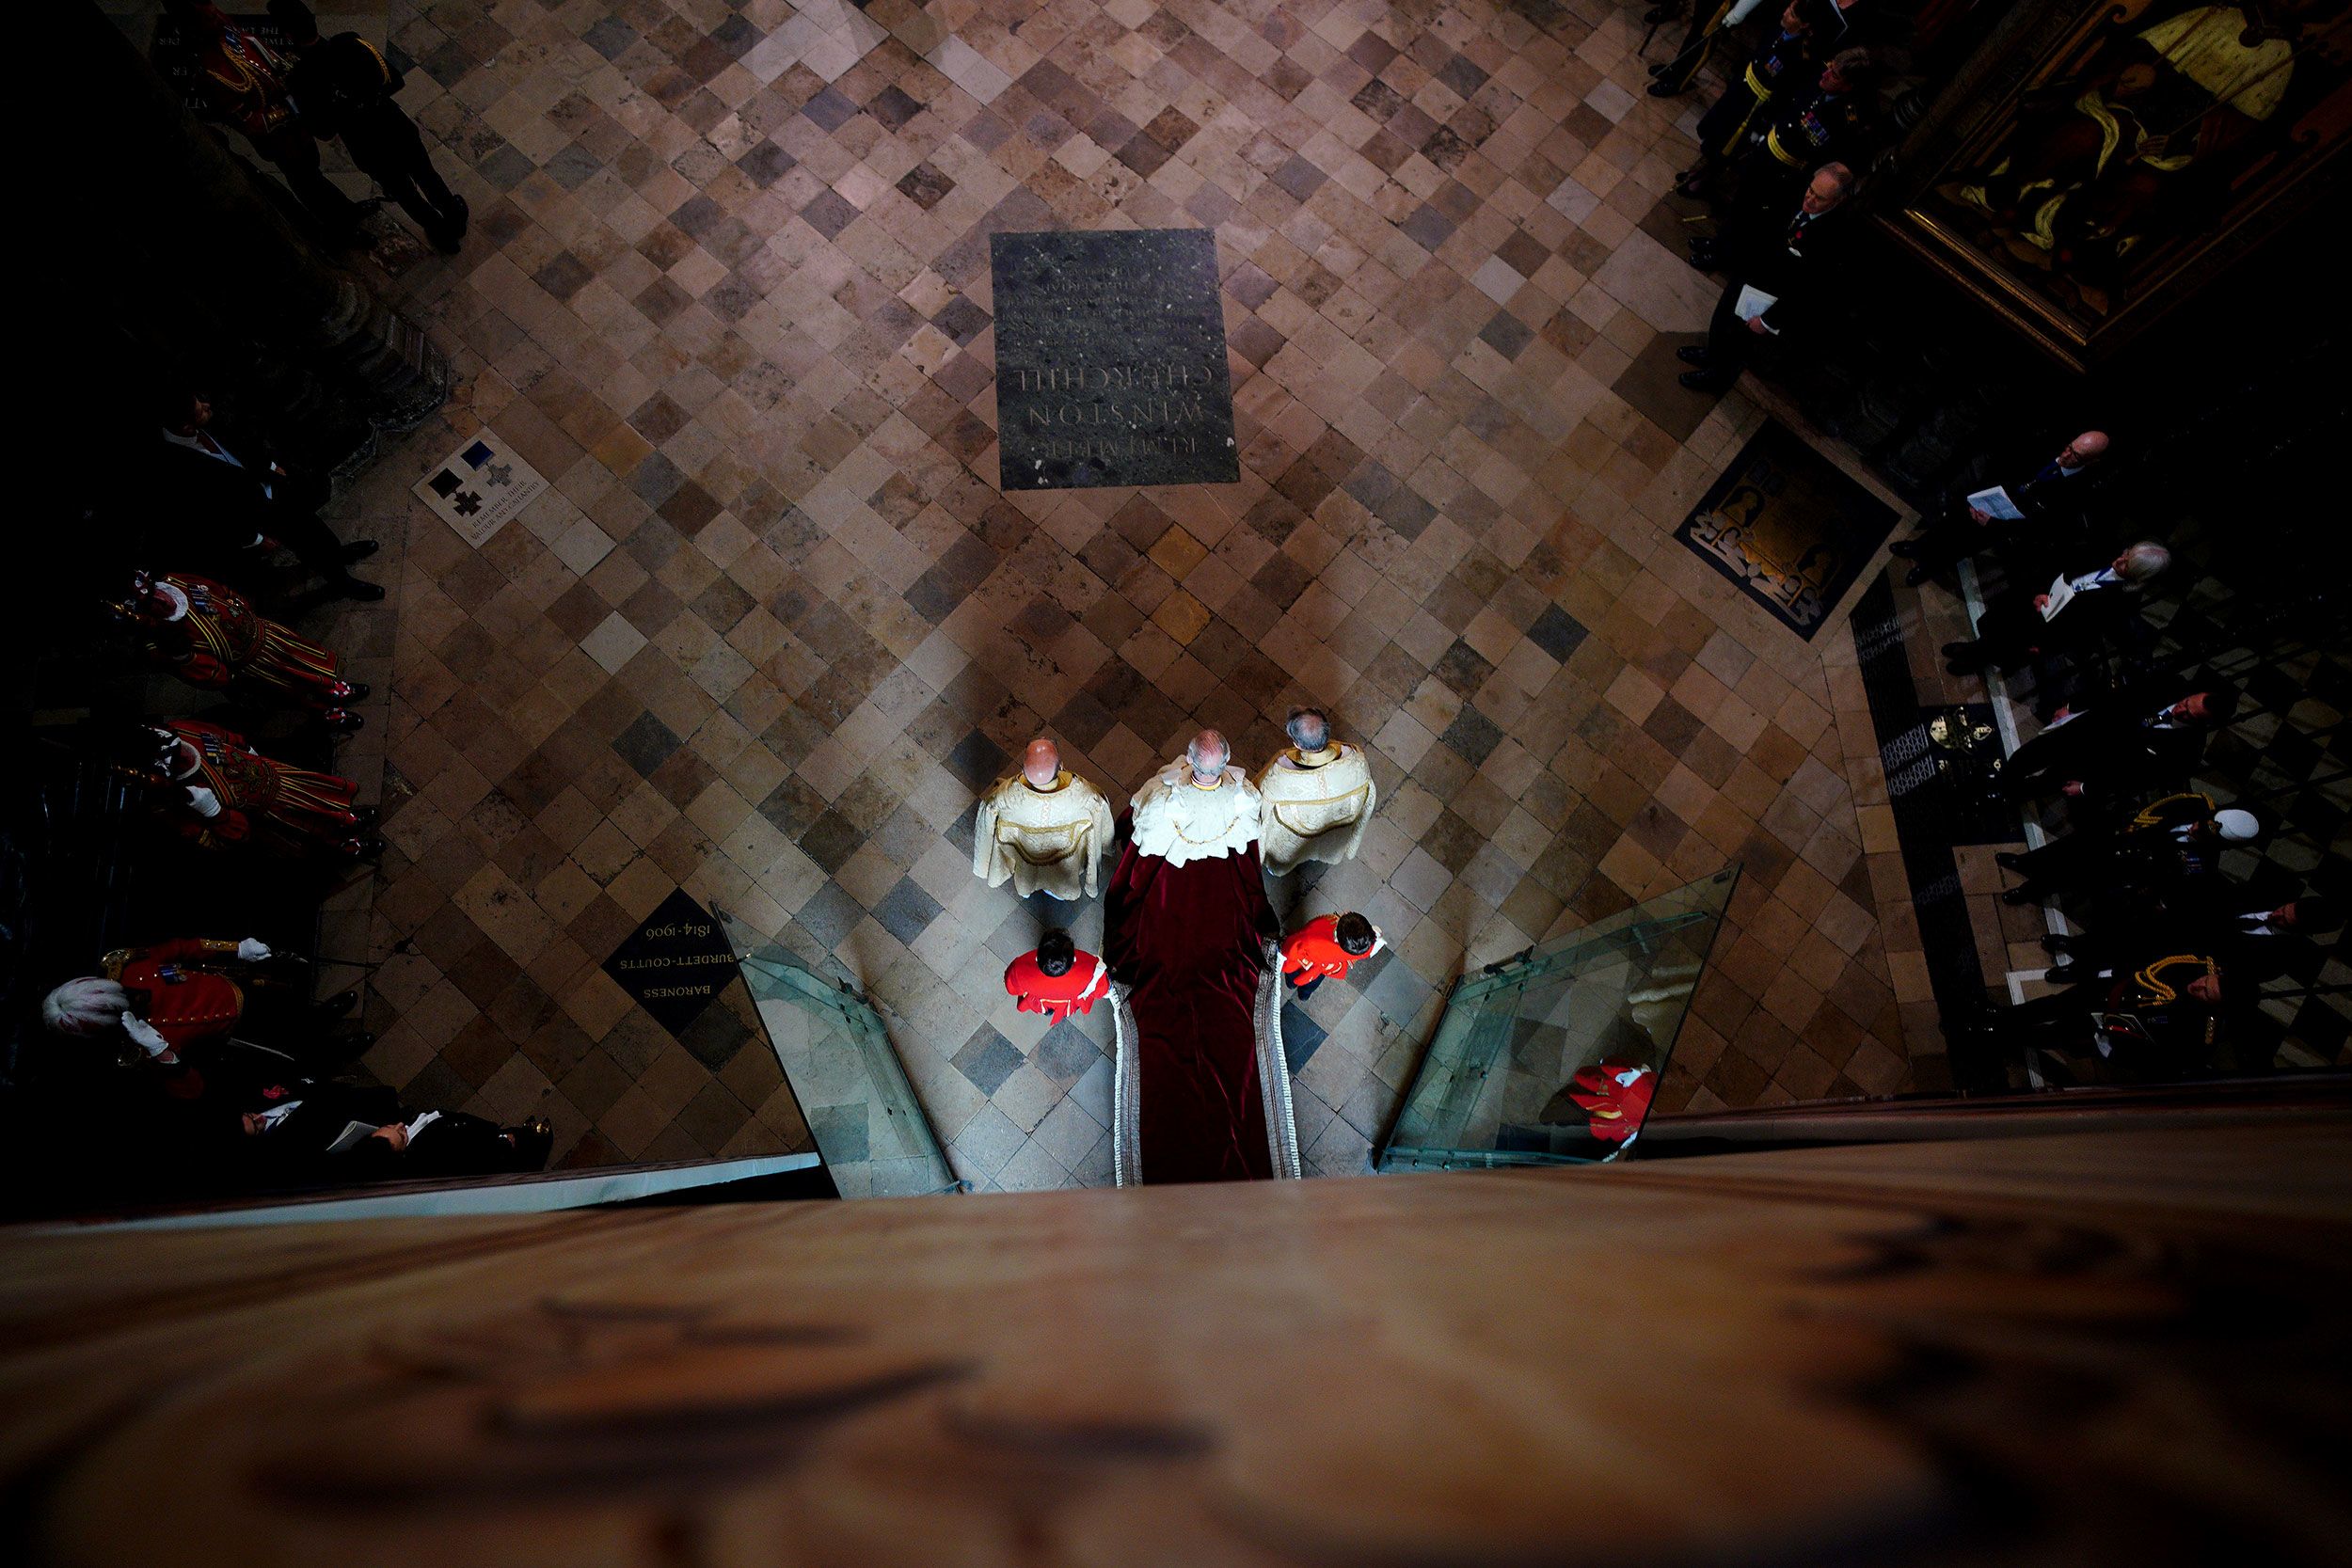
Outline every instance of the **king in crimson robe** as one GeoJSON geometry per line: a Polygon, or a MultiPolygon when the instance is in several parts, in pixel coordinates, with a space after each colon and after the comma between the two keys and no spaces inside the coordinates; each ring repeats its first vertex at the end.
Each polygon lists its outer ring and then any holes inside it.
{"type": "Polygon", "coordinates": [[[1262,802],[1258,792],[1238,767],[1227,766],[1214,785],[1200,784],[1188,761],[1182,756],[1149,781],[1131,800],[1134,844],[1139,853],[1166,860],[1171,867],[1182,867],[1190,861],[1242,854],[1257,843],[1262,830],[1262,802]]]}

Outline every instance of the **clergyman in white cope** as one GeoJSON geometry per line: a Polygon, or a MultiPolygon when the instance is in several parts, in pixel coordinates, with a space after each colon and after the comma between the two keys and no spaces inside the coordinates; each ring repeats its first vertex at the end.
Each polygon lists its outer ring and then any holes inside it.
{"type": "Polygon", "coordinates": [[[1061,767],[1056,743],[1040,736],[1025,749],[1022,772],[1000,781],[978,802],[975,824],[974,872],[993,888],[1010,880],[1020,897],[1040,892],[1067,902],[1096,895],[1099,860],[1111,842],[1114,825],[1108,802],[1096,786],[1061,767]]]}
{"type": "Polygon", "coordinates": [[[1256,784],[1264,803],[1261,852],[1265,869],[1274,876],[1286,875],[1307,860],[1337,863],[1357,855],[1376,803],[1376,792],[1362,748],[1332,739],[1327,717],[1316,708],[1294,708],[1286,727],[1292,745],[1279,753],[1261,772],[1256,784]]]}
{"type": "Polygon", "coordinates": [[[1242,852],[1259,838],[1262,821],[1261,798],[1243,771],[1231,764],[1230,747],[1218,731],[1203,730],[1191,742],[1184,754],[1151,779],[1132,799],[1133,832],[1138,853],[1162,857],[1172,866],[1242,852]]]}

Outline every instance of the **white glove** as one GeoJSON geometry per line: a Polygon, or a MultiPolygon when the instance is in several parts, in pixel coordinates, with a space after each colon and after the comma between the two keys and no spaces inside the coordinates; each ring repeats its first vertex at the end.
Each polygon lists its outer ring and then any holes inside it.
{"type": "Polygon", "coordinates": [[[131,1012],[125,1011],[121,1016],[121,1024],[127,1034],[151,1057],[163,1057],[171,1053],[171,1047],[168,1041],[150,1024],[131,1012]]]}
{"type": "Polygon", "coordinates": [[[187,792],[191,808],[199,815],[207,818],[217,816],[221,813],[222,807],[217,796],[208,788],[200,786],[189,786],[187,792]]]}
{"type": "Polygon", "coordinates": [[[265,961],[273,958],[272,949],[259,939],[247,938],[239,941],[236,947],[236,957],[242,960],[252,962],[265,961]]]}

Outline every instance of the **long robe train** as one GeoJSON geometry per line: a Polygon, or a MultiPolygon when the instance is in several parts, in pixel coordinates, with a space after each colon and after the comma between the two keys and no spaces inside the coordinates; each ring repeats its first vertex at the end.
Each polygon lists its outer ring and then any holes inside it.
{"type": "Polygon", "coordinates": [[[1159,857],[1142,855],[1127,844],[1105,892],[1105,956],[1119,979],[1112,995],[1117,1045],[1113,1160],[1120,1185],[1298,1176],[1298,1153],[1280,1040],[1278,925],[1267,901],[1257,850],[1172,866],[1159,857]]]}

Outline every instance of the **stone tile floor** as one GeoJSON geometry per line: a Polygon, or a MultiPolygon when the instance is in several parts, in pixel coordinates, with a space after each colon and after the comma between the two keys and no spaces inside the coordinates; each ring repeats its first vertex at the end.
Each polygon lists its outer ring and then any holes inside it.
{"type": "Polygon", "coordinates": [[[1747,868],[1661,1099],[1669,1110],[1883,1093],[1940,1083],[1943,1064],[1848,632],[1801,641],[1668,536],[1763,413],[1737,389],[1677,440],[1613,390],[1658,336],[1702,327],[1714,288],[1641,228],[1687,152],[1697,99],[1644,98],[1637,8],[1600,4],[992,3],[442,0],[389,8],[413,110],[476,214],[464,254],[418,263],[391,287],[461,364],[462,396],[342,499],[349,525],[387,539],[389,602],[348,617],[345,635],[391,641],[384,863],[373,895],[370,1070],[423,1102],[553,1118],[566,1164],[763,1152],[806,1134],[739,999],[699,1039],[673,1040],[597,969],[628,927],[679,885],[870,990],[959,1168],[984,1190],[1107,1180],[1105,1018],[1043,1031],[1001,994],[1000,973],[1044,916],[969,875],[969,802],[1035,732],[1121,795],[1205,721],[1263,760],[1291,703],[1314,699],[1373,752],[1383,802],[1360,860],[1277,893],[1295,914],[1362,908],[1395,948],[1309,1004],[1295,1100],[1311,1170],[1360,1171],[1454,974],[1740,860],[1747,868]],[[999,229],[1196,225],[1217,232],[1244,462],[1236,485],[1002,495],[996,488],[986,235],[999,229]],[[405,494],[457,436],[487,423],[556,483],[537,508],[475,552],[405,494]]]}

